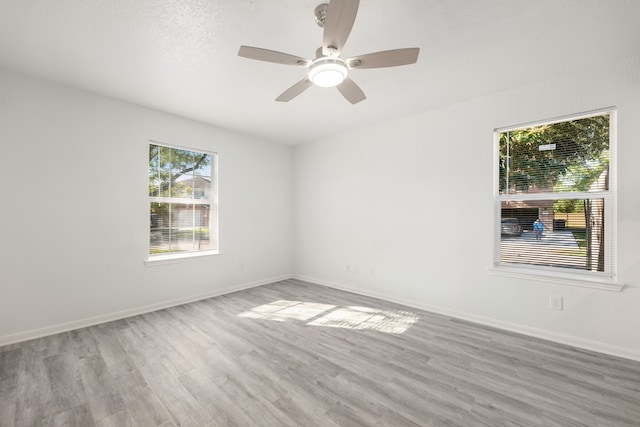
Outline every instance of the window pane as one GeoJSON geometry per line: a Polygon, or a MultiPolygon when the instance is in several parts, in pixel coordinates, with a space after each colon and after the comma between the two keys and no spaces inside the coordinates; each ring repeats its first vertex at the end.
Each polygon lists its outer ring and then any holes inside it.
{"type": "Polygon", "coordinates": [[[158,203],[152,202],[150,220],[150,254],[154,255],[179,252],[208,250],[216,248],[211,243],[209,225],[210,209],[209,205],[178,203],[158,203]]]}
{"type": "Polygon", "coordinates": [[[501,194],[525,194],[546,192],[550,193],[604,191],[608,190],[609,146],[609,114],[605,114],[581,119],[521,129],[500,133],[499,190],[501,194]]]}
{"type": "Polygon", "coordinates": [[[194,188],[199,188],[204,186],[203,182],[210,182],[211,172],[210,173],[211,154],[192,152],[194,151],[172,149],[172,169],[171,174],[173,182],[171,197],[186,198],[195,198],[194,188]]]}
{"type": "Polygon", "coordinates": [[[171,231],[172,227],[172,213],[171,204],[167,203],[152,203],[150,205],[150,254],[159,254],[172,252],[172,235],[171,231]]]}
{"type": "Polygon", "coordinates": [[[540,266],[549,266],[594,271],[605,271],[606,256],[611,256],[605,246],[605,208],[604,199],[564,199],[562,200],[533,200],[503,201],[501,205],[500,246],[500,262],[510,264],[522,264],[540,266]]]}
{"type": "Polygon", "coordinates": [[[149,150],[149,196],[165,197],[169,195],[171,183],[171,176],[170,172],[171,166],[171,149],[166,147],[159,146],[151,144],[149,150]]]}
{"type": "Polygon", "coordinates": [[[198,199],[210,199],[211,197],[212,182],[211,180],[210,165],[204,168],[200,168],[195,171],[192,185],[193,191],[193,198],[198,199]]]}

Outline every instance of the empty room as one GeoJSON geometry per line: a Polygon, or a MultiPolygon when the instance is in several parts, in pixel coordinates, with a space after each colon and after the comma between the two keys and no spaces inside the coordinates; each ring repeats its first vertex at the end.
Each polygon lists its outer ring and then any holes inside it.
{"type": "Polygon", "coordinates": [[[0,5],[0,154],[2,249],[0,260],[0,426],[640,426],[640,0],[279,0],[1,0],[0,5]]]}

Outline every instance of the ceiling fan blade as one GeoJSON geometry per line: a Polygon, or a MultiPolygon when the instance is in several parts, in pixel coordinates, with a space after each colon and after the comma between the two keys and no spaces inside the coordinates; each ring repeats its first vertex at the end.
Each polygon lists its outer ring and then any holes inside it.
{"type": "Polygon", "coordinates": [[[323,43],[323,52],[325,56],[331,53],[338,55],[341,51],[352,29],[358,9],[359,4],[359,0],[331,0],[328,7],[324,24],[323,43]]]}
{"type": "Polygon", "coordinates": [[[397,49],[378,52],[353,57],[346,60],[347,63],[350,68],[366,69],[367,68],[379,68],[406,65],[416,63],[420,49],[418,48],[405,48],[403,49],[397,49]]]}
{"type": "Polygon", "coordinates": [[[311,61],[304,58],[276,51],[254,47],[246,46],[241,46],[238,53],[239,56],[252,59],[281,64],[307,67],[311,61]]]}
{"type": "Polygon", "coordinates": [[[309,79],[305,77],[305,78],[295,84],[283,92],[276,100],[280,102],[287,102],[299,95],[307,89],[313,84],[309,79]]]}
{"type": "Polygon", "coordinates": [[[366,97],[360,87],[347,76],[344,81],[336,87],[341,93],[350,103],[355,104],[364,100],[366,97]]]}

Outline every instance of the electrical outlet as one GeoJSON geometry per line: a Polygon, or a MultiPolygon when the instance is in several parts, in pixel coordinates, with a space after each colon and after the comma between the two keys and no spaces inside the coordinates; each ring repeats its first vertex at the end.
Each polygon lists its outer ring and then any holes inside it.
{"type": "Polygon", "coordinates": [[[245,265],[244,263],[240,263],[239,266],[239,270],[241,271],[245,271],[245,265]]]}
{"type": "Polygon", "coordinates": [[[550,295],[549,298],[549,308],[553,310],[557,310],[562,311],[563,309],[563,297],[558,295],[550,295]]]}
{"type": "Polygon", "coordinates": [[[352,272],[352,266],[351,264],[347,264],[346,267],[346,271],[350,273],[352,272]]]}

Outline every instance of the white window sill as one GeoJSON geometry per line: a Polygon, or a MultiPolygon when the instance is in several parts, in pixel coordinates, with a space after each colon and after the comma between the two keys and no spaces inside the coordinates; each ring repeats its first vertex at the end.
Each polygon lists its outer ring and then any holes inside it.
{"type": "Polygon", "coordinates": [[[510,277],[554,283],[565,285],[582,287],[617,292],[622,291],[625,285],[619,283],[613,279],[604,277],[598,277],[575,274],[556,272],[548,272],[543,270],[539,270],[526,268],[505,266],[500,265],[488,268],[489,273],[494,275],[510,277]]]}
{"type": "Polygon", "coordinates": [[[219,255],[219,251],[203,251],[199,252],[181,253],[154,256],[147,259],[144,262],[147,267],[159,266],[160,265],[174,264],[202,260],[219,255]]]}

